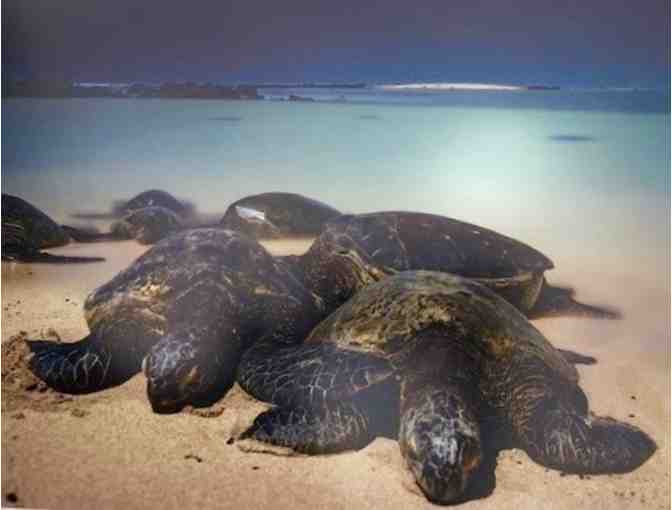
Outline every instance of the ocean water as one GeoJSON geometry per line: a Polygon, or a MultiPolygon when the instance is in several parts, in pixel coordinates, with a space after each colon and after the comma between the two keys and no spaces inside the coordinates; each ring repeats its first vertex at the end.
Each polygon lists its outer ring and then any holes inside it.
{"type": "Polygon", "coordinates": [[[200,212],[223,213],[229,203],[246,195],[272,190],[302,193],[349,212],[384,210],[415,210],[447,215],[486,226],[536,244],[550,255],[596,257],[615,252],[628,255],[631,265],[654,264],[669,279],[670,213],[670,94],[652,91],[443,92],[439,93],[394,92],[369,90],[261,91],[273,99],[291,93],[315,96],[317,102],[106,99],[4,99],[2,105],[2,192],[20,195],[63,222],[75,222],[69,215],[76,211],[105,211],[113,202],[150,188],[164,189],[195,203],[200,212]]]}

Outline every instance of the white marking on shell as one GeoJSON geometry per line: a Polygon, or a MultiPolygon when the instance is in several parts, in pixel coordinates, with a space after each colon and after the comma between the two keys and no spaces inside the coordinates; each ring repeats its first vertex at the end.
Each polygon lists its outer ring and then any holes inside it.
{"type": "Polygon", "coordinates": [[[245,220],[251,220],[266,221],[265,214],[264,212],[260,211],[250,208],[239,206],[235,206],[236,214],[241,218],[245,220]]]}

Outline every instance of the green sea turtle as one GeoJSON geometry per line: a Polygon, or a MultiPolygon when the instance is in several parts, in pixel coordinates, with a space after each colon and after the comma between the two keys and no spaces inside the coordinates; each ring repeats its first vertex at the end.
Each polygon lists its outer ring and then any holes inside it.
{"type": "Polygon", "coordinates": [[[136,239],[142,244],[152,244],[183,228],[182,220],[178,215],[169,209],[161,206],[150,206],[129,212],[124,218],[114,223],[111,228],[111,234],[115,237],[121,239],[136,239]]]}
{"type": "Polygon", "coordinates": [[[41,251],[46,248],[64,246],[70,242],[69,232],[64,229],[43,212],[21,198],[3,193],[1,198],[2,218],[2,259],[11,261],[68,263],[91,262],[103,261],[105,259],[98,257],[80,257],[54,255],[41,251]]]}
{"type": "Polygon", "coordinates": [[[86,243],[106,241],[117,241],[134,239],[143,244],[153,244],[179,230],[186,228],[181,217],[169,209],[159,206],[150,206],[139,209],[133,210],[125,214],[123,218],[114,222],[110,227],[110,231],[102,233],[64,225],[61,227],[76,241],[86,243]]]}
{"type": "Polygon", "coordinates": [[[71,215],[75,218],[84,219],[109,219],[122,218],[135,211],[148,207],[163,207],[173,212],[183,219],[191,218],[195,212],[194,205],[188,202],[178,199],[166,191],[153,189],[142,192],[128,200],[121,200],[115,201],[110,212],[77,212],[71,215]]]}
{"type": "Polygon", "coordinates": [[[28,341],[33,355],[28,364],[34,374],[56,390],[67,393],[89,393],[122,383],[144,367],[149,398],[155,412],[174,412],[189,404],[197,406],[209,405],[221,397],[233,381],[238,360],[243,350],[258,338],[283,340],[303,339],[323,314],[320,298],[306,289],[287,262],[273,257],[258,243],[239,233],[223,229],[194,229],[178,232],[155,245],[110,281],[93,291],[85,300],[84,311],[91,334],[78,342],[64,343],[28,341]]]}
{"type": "Polygon", "coordinates": [[[407,270],[432,270],[452,273],[472,278],[492,289],[531,317],[555,314],[570,314],[609,318],[620,317],[617,312],[605,308],[579,303],[573,299],[573,290],[549,285],[545,279],[544,272],[555,267],[548,257],[526,244],[488,229],[447,217],[423,213],[390,211],[353,215],[342,215],[327,222],[322,232],[302,259],[305,272],[310,273],[328,263],[329,259],[343,252],[351,252],[369,264],[389,273],[407,270]]]}
{"type": "Polygon", "coordinates": [[[311,453],[335,452],[363,446],[376,435],[398,425],[398,439],[405,462],[429,501],[449,503],[461,500],[482,459],[482,424],[490,412],[534,461],[551,468],[574,473],[607,473],[632,471],[652,455],[657,446],[643,431],[614,419],[589,415],[587,398],[578,385],[578,372],[516,308],[486,287],[470,279],[439,272],[407,270],[366,287],[317,326],[302,346],[285,346],[263,341],[255,344],[242,356],[237,379],[246,392],[276,406],[258,416],[242,436],[311,453]]]}
{"type": "Polygon", "coordinates": [[[325,222],[340,215],[339,211],[321,202],[295,193],[269,192],[243,198],[230,205],[220,223],[222,227],[241,231],[254,238],[274,238],[292,236],[315,236],[320,232],[325,222]]]}
{"type": "Polygon", "coordinates": [[[170,210],[181,217],[186,217],[192,214],[194,209],[190,203],[177,199],[168,192],[153,189],[142,192],[126,202],[118,202],[113,209],[116,215],[123,216],[131,212],[148,207],[162,207],[170,210]]]}

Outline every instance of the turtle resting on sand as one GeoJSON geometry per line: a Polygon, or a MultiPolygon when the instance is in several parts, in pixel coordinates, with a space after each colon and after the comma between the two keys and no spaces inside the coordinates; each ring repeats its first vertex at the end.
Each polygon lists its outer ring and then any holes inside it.
{"type": "Polygon", "coordinates": [[[2,194],[2,259],[6,260],[26,262],[43,262],[66,263],[93,262],[105,260],[99,257],[78,257],[54,255],[40,251],[45,248],[63,246],[70,242],[70,233],[53,221],[49,216],[21,198],[6,194],[2,194]]]}
{"type": "Polygon", "coordinates": [[[111,228],[111,235],[119,239],[135,239],[142,244],[152,244],[183,228],[181,219],[178,215],[169,209],[161,206],[150,206],[130,212],[121,220],[114,223],[111,228]]]}
{"type": "Polygon", "coordinates": [[[284,260],[272,257],[261,245],[239,233],[222,229],[195,229],[178,232],[156,244],[110,281],[92,292],[85,301],[84,312],[91,334],[75,343],[59,343],[44,341],[27,341],[33,354],[28,364],[34,374],[56,390],[67,393],[89,393],[120,384],[144,368],[149,399],[155,412],[174,412],[186,405],[203,406],[211,404],[220,398],[234,381],[238,361],[243,350],[258,338],[282,341],[293,338],[302,340],[323,315],[320,298],[307,290],[284,260]]]}
{"type": "Polygon", "coordinates": [[[220,226],[240,231],[254,238],[273,238],[297,236],[316,236],[328,220],[341,215],[339,211],[321,202],[298,194],[279,192],[270,192],[246,197],[237,201],[230,205],[221,221],[220,226]]]}
{"type": "Polygon", "coordinates": [[[186,217],[193,213],[193,206],[183,201],[179,200],[167,192],[160,190],[149,190],[141,193],[126,202],[120,202],[115,205],[114,211],[117,216],[123,216],[131,212],[148,207],[161,207],[170,210],[181,217],[186,217]]]}
{"type": "Polygon", "coordinates": [[[577,302],[572,298],[573,290],[549,285],[544,278],[544,272],[554,267],[553,262],[540,252],[521,242],[485,228],[442,216],[413,212],[378,212],[358,215],[343,215],[328,222],[322,232],[302,259],[306,272],[311,273],[314,265],[328,264],[328,259],[342,252],[352,252],[367,263],[389,273],[407,270],[431,270],[451,273],[475,279],[498,293],[530,317],[554,314],[571,314],[607,318],[619,318],[618,312],[577,302]]]}
{"type": "Polygon", "coordinates": [[[535,461],[547,467],[573,473],[609,473],[633,471],[653,454],[657,445],[641,430],[610,418],[589,415],[587,398],[579,386],[577,371],[516,308],[477,281],[445,273],[408,270],[368,286],[319,324],[301,346],[285,346],[263,341],[254,344],[241,358],[237,379],[246,392],[276,406],[258,416],[242,436],[312,454],[358,448],[396,424],[402,456],[424,494],[432,502],[449,503],[461,500],[482,459],[483,422],[491,412],[515,441],[535,461]]]}
{"type": "Polygon", "coordinates": [[[83,219],[101,219],[122,218],[135,211],[148,207],[162,207],[171,211],[183,219],[190,218],[194,213],[194,206],[187,202],[177,199],[168,192],[153,189],[145,191],[128,200],[120,200],[115,202],[111,212],[79,212],[72,215],[73,217],[83,219]]]}
{"type": "Polygon", "coordinates": [[[76,241],[85,243],[89,242],[116,241],[134,239],[143,244],[153,244],[173,233],[184,228],[182,218],[169,209],[159,206],[149,206],[128,212],[124,217],[111,225],[110,232],[103,233],[86,231],[80,228],[75,228],[68,226],[62,226],[65,231],[76,241]]]}

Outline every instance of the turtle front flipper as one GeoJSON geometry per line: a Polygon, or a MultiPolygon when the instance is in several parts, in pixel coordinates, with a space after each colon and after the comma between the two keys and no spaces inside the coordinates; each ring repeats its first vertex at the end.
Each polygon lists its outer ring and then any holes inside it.
{"type": "Polygon", "coordinates": [[[247,430],[241,434],[240,439],[251,439],[293,449],[298,452],[309,454],[321,454],[361,448],[373,439],[368,417],[357,406],[347,402],[332,402],[321,411],[303,408],[277,407],[261,413],[247,430]]]}
{"type": "Polygon", "coordinates": [[[545,466],[570,473],[600,474],[629,472],[643,464],[657,449],[656,443],[646,433],[631,425],[606,417],[594,417],[589,415],[587,398],[581,389],[574,385],[557,386],[533,377],[529,379],[520,378],[515,392],[516,400],[511,407],[514,411],[512,422],[513,429],[521,445],[534,460],[545,466]]]}
{"type": "Polygon", "coordinates": [[[278,406],[319,410],[340,400],[353,398],[364,390],[370,390],[376,384],[386,380],[392,376],[394,369],[387,360],[351,351],[343,350],[332,344],[317,343],[286,347],[277,346],[271,341],[260,341],[244,353],[238,368],[238,381],[243,389],[258,399],[278,406]]]}
{"type": "Polygon", "coordinates": [[[536,318],[554,316],[574,316],[603,319],[619,319],[623,316],[619,311],[609,307],[585,304],[574,299],[574,290],[570,288],[549,285],[545,278],[540,293],[534,305],[527,314],[532,319],[536,318]]]}
{"type": "Polygon", "coordinates": [[[90,393],[123,383],[133,375],[139,371],[140,366],[139,359],[131,360],[128,356],[114,355],[111,350],[92,334],[77,342],[71,343],[60,343],[49,341],[26,341],[33,355],[29,362],[29,368],[34,374],[52,388],[61,392],[75,394],[90,393]]]}
{"type": "Polygon", "coordinates": [[[260,341],[243,355],[238,368],[238,383],[248,392],[259,399],[279,406],[258,416],[251,427],[242,434],[240,438],[249,438],[291,448],[304,453],[328,453],[364,447],[378,432],[389,433],[384,427],[391,421],[385,412],[389,407],[398,417],[398,385],[393,377],[394,369],[388,361],[370,355],[339,349],[333,344],[307,344],[287,347],[277,346],[271,341],[260,341]],[[387,405],[395,396],[397,405],[387,405]]]}
{"type": "Polygon", "coordinates": [[[629,472],[637,468],[647,460],[657,449],[656,443],[645,433],[634,426],[606,417],[597,417],[591,418],[563,409],[559,408],[536,418],[535,425],[539,431],[539,440],[527,448],[528,453],[538,462],[549,467],[571,473],[588,473],[592,474],[629,472]]]}

